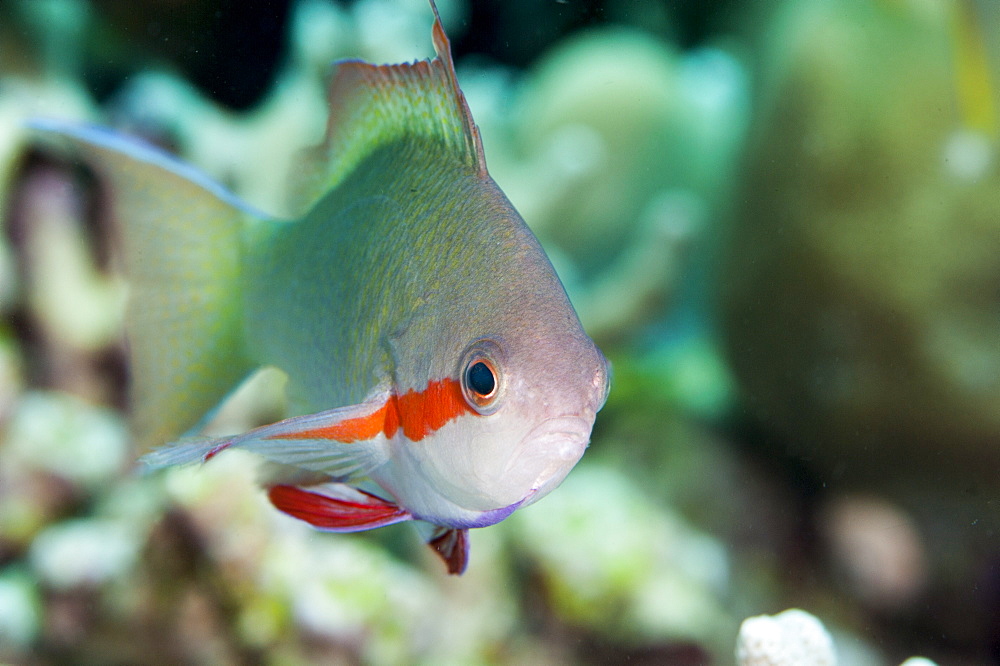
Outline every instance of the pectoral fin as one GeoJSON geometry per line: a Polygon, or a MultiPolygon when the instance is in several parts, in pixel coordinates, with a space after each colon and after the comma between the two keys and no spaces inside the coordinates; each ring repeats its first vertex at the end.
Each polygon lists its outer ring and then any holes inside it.
{"type": "Polygon", "coordinates": [[[360,404],[287,419],[234,436],[219,438],[197,437],[183,439],[156,450],[144,457],[141,462],[149,470],[207,460],[227,449],[235,447],[256,453],[271,461],[325,474],[339,480],[364,476],[388,459],[387,441],[397,427],[398,415],[391,402],[389,389],[378,389],[360,404]]]}

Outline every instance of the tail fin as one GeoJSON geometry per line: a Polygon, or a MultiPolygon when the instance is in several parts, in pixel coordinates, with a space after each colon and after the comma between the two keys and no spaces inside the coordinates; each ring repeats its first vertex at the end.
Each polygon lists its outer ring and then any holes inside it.
{"type": "Polygon", "coordinates": [[[125,324],[131,362],[134,428],[142,446],[161,444],[194,427],[211,410],[255,367],[246,354],[242,328],[242,307],[239,285],[246,225],[264,218],[198,171],[152,148],[101,129],[39,119],[31,124],[33,128],[69,139],[109,182],[130,292],[125,324]]]}

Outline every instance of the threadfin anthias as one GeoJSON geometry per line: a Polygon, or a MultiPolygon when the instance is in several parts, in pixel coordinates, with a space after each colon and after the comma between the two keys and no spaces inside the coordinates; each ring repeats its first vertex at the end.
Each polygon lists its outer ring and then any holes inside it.
{"type": "Polygon", "coordinates": [[[606,360],[585,333],[542,247],[487,172],[479,135],[457,81],[447,38],[433,4],[435,58],[410,64],[377,66],[357,61],[339,62],[329,88],[330,113],[325,142],[299,164],[303,217],[286,221],[255,211],[196,170],[156,150],[106,130],[47,120],[33,122],[34,128],[69,140],[110,183],[130,292],[126,323],[133,380],[133,417],[139,439],[160,446],[143,459],[150,469],[211,459],[231,448],[245,449],[297,473],[268,485],[268,497],[280,510],[323,530],[348,533],[413,520],[453,573],[462,573],[468,560],[468,529],[494,524],[553,490],[581,457],[609,387],[606,360]],[[238,435],[215,439],[190,434],[249,374],[267,365],[284,371],[291,418],[238,435]]]}

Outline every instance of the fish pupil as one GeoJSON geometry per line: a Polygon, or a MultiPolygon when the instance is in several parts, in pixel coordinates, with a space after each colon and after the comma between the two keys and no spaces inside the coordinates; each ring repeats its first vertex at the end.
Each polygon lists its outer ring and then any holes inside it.
{"type": "Polygon", "coordinates": [[[479,361],[470,366],[467,372],[467,384],[474,392],[480,396],[487,396],[491,394],[495,388],[496,382],[493,372],[486,363],[479,361]]]}

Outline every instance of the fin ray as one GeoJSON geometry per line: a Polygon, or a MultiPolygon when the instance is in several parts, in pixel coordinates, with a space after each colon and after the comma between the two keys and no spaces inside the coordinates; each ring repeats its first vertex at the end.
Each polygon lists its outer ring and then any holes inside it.
{"type": "Polygon", "coordinates": [[[482,175],[486,175],[486,165],[479,133],[457,81],[449,43],[436,8],[432,3],[435,20],[432,32],[436,58],[398,65],[374,65],[356,60],[338,62],[328,90],[330,111],[325,141],[320,147],[305,152],[293,196],[292,209],[301,212],[307,210],[325,193],[339,184],[363,158],[382,146],[409,137],[433,138],[444,144],[450,153],[482,175]]]}

